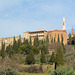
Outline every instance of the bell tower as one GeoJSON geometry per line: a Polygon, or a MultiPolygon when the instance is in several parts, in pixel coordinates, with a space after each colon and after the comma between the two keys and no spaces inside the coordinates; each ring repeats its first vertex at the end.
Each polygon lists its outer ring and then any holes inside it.
{"type": "Polygon", "coordinates": [[[66,30],[66,24],[65,17],[63,17],[63,22],[62,23],[63,27],[62,30],[66,30]]]}

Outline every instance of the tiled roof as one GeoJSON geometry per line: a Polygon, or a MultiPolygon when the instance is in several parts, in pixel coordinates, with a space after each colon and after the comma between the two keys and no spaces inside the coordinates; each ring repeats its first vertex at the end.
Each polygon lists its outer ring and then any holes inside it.
{"type": "Polygon", "coordinates": [[[55,29],[57,30],[47,31],[50,32],[56,32],[54,31],[62,32],[66,32],[66,30],[61,30],[55,29]]]}

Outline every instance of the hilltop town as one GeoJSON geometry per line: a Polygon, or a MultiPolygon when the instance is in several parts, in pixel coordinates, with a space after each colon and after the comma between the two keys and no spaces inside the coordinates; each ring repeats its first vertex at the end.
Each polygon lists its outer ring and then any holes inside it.
{"type": "Polygon", "coordinates": [[[57,29],[53,30],[45,31],[47,30],[31,31],[27,31],[23,33],[24,35],[23,39],[21,36],[22,35],[12,37],[2,38],[0,40],[0,75],[4,75],[2,74],[8,75],[8,71],[10,73],[12,73],[12,75],[18,75],[19,72],[20,75],[27,75],[25,74],[31,75],[32,72],[33,74],[34,75],[34,73],[45,74],[49,75],[49,74],[53,75],[57,75],[55,73],[59,74],[60,75],[61,71],[62,73],[62,67],[63,69],[63,74],[66,75],[68,75],[64,73],[70,73],[68,72],[72,73],[69,75],[74,75],[75,67],[75,35],[73,27],[71,30],[71,34],[68,34],[68,38],[67,35],[66,24],[65,17],[63,17],[62,25],[62,29],[60,30],[57,29]],[[18,70],[18,72],[17,72],[16,70],[18,70]],[[69,69],[68,71],[66,70],[69,69]],[[13,70],[14,68],[15,70],[13,70]]]}
{"type": "MultiPolygon", "coordinates": [[[[28,40],[29,41],[30,41],[30,37],[31,37],[32,45],[34,41],[34,38],[38,35],[39,40],[46,40],[46,36],[48,35],[49,41],[50,44],[52,40],[55,40],[56,43],[58,40],[58,35],[61,43],[62,39],[63,36],[63,42],[64,46],[66,44],[68,44],[68,39],[67,35],[66,24],[65,17],[63,17],[62,25],[63,23],[62,28],[62,30],[58,30],[58,29],[48,31],[44,30],[34,31],[29,31],[22,33],[24,34],[24,38],[28,40]]],[[[14,37],[7,37],[5,38],[0,38],[0,48],[1,50],[2,42],[2,41],[5,42],[5,46],[6,48],[9,44],[12,45],[13,43],[14,37]]],[[[24,41],[24,40],[21,36],[20,34],[19,36],[15,36],[16,42],[20,37],[22,42],[24,41]]],[[[74,29],[71,30],[71,35],[72,37],[75,36],[74,29]]],[[[69,35],[69,34],[68,33],[68,35],[69,35]]]]}

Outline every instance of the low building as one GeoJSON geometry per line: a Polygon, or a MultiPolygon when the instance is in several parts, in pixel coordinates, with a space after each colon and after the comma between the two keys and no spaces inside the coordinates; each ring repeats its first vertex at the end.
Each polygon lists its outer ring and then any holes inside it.
{"type": "MultiPolygon", "coordinates": [[[[7,37],[5,38],[1,38],[0,41],[0,48],[1,50],[2,42],[6,43],[5,44],[5,49],[9,44],[12,45],[13,45],[14,37],[7,37]]],[[[17,42],[20,37],[22,40],[21,35],[18,36],[16,36],[15,39],[17,42]]]]}

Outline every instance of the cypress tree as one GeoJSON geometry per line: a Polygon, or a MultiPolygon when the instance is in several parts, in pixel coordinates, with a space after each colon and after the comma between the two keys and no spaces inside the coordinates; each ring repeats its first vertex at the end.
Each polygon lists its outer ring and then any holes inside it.
{"type": "Polygon", "coordinates": [[[10,43],[6,48],[6,53],[9,54],[10,50],[10,43]]]}
{"type": "Polygon", "coordinates": [[[58,66],[62,65],[60,66],[64,65],[64,58],[63,53],[62,46],[58,46],[56,52],[56,62],[58,66]]]}
{"type": "Polygon", "coordinates": [[[30,38],[30,44],[32,45],[31,35],[30,38]]]}
{"type": "Polygon", "coordinates": [[[23,43],[24,46],[26,43],[25,37],[23,40],[24,40],[23,43]]]}
{"type": "Polygon", "coordinates": [[[55,55],[53,51],[52,54],[50,58],[50,62],[52,62],[52,64],[55,63],[55,55]]]}
{"type": "Polygon", "coordinates": [[[53,38],[52,36],[51,43],[53,43],[53,38]]]}
{"type": "Polygon", "coordinates": [[[42,46],[44,43],[44,41],[42,39],[41,42],[42,46]]]}
{"type": "Polygon", "coordinates": [[[61,37],[62,41],[61,42],[63,46],[63,35],[61,35],[61,37]]]}
{"type": "Polygon", "coordinates": [[[13,47],[12,45],[13,49],[12,47],[13,51],[13,53],[17,53],[18,49],[18,45],[16,40],[14,36],[13,47]]]}
{"type": "Polygon", "coordinates": [[[58,35],[58,43],[60,43],[59,34],[58,35]]]}
{"type": "Polygon", "coordinates": [[[8,45],[6,49],[6,53],[7,53],[9,57],[13,57],[12,56],[14,53],[13,49],[12,51],[12,47],[9,43],[9,47],[8,45]]]}
{"type": "Polygon", "coordinates": [[[18,44],[17,42],[18,46],[19,49],[19,46],[23,45],[22,44],[21,39],[20,37],[18,40],[18,44]]]}
{"type": "Polygon", "coordinates": [[[2,49],[1,47],[1,53],[0,54],[2,58],[2,60],[5,56],[5,42],[4,44],[2,40],[2,47],[1,45],[2,49]]]}
{"type": "Polygon", "coordinates": [[[41,59],[40,59],[42,63],[45,63],[46,61],[44,50],[41,54],[41,59]]]}
{"type": "Polygon", "coordinates": [[[55,42],[55,37],[54,39],[54,44],[55,42]]]}
{"type": "Polygon", "coordinates": [[[34,38],[34,44],[36,47],[40,45],[39,44],[38,35],[34,38]]]}
{"type": "Polygon", "coordinates": [[[72,42],[71,33],[70,35],[69,33],[69,43],[71,46],[72,42]]]}
{"type": "Polygon", "coordinates": [[[49,53],[48,48],[48,46],[42,45],[41,48],[41,54],[43,51],[46,55],[47,54],[49,53]]]}
{"type": "Polygon", "coordinates": [[[46,42],[49,43],[49,39],[47,34],[46,38],[46,42]]]}
{"type": "Polygon", "coordinates": [[[25,42],[27,46],[28,45],[29,45],[28,39],[27,38],[25,42]]]}

